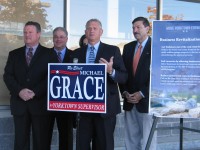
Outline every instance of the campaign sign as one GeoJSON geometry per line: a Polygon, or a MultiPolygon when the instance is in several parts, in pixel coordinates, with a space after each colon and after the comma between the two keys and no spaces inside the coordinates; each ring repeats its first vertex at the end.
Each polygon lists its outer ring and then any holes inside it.
{"type": "Polygon", "coordinates": [[[68,111],[79,112],[102,113],[106,113],[106,73],[106,64],[72,64],[60,63],[62,64],[54,63],[49,63],[48,68],[48,110],[57,111],[68,111]]]}

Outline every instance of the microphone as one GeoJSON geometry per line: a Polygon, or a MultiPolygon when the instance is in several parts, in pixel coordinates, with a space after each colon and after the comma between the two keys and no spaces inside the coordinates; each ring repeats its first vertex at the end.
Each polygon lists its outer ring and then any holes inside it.
{"type": "Polygon", "coordinates": [[[78,58],[73,58],[73,63],[78,63],[78,58]]]}
{"type": "MultiPolygon", "coordinates": [[[[80,124],[80,112],[78,112],[74,115],[76,115],[76,150],[80,150],[79,143],[79,132],[80,128],[79,130],[80,126],[79,128],[80,124]]],[[[73,63],[78,63],[78,58],[73,58],[73,63]]]]}

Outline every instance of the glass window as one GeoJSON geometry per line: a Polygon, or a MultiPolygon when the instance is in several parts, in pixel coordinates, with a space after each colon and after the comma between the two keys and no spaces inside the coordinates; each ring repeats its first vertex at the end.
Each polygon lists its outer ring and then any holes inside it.
{"type": "Polygon", "coordinates": [[[35,21],[39,22],[43,30],[42,33],[41,44],[48,47],[52,47],[52,30],[57,26],[63,26],[64,22],[63,23],[64,10],[63,12],[64,6],[64,0],[24,0],[26,1],[20,0],[1,0],[0,3],[0,59],[0,80],[0,105],[9,105],[9,93],[3,81],[3,77],[4,69],[7,59],[9,51],[15,49],[24,45],[23,40],[23,30],[24,24],[28,21],[35,21]]]}
{"type": "Polygon", "coordinates": [[[156,15],[156,0],[112,0],[68,0],[68,5],[69,7],[67,20],[68,24],[67,28],[69,32],[68,44],[68,48],[75,49],[79,47],[79,41],[80,37],[84,34],[85,25],[88,20],[92,18],[96,18],[100,20],[102,24],[103,30],[103,34],[100,41],[110,44],[118,46],[122,52],[124,44],[125,44],[135,39],[134,38],[132,32],[132,22],[134,18],[141,16],[148,18],[151,21],[155,19],[156,15]]]}
{"type": "Polygon", "coordinates": [[[155,9],[156,5],[156,0],[144,0],[140,1],[136,0],[84,0],[68,0],[68,4],[70,7],[68,22],[69,39],[68,46],[69,48],[74,49],[79,47],[78,43],[80,38],[84,33],[85,27],[86,22],[91,18],[95,18],[99,19],[102,23],[103,29],[104,31],[102,37],[102,42],[119,46],[122,51],[123,45],[128,42],[134,39],[132,32],[132,20],[139,16],[143,16],[149,18],[150,21],[156,18],[150,17],[155,14],[148,9],[155,9]]]}
{"type": "Polygon", "coordinates": [[[197,12],[199,11],[200,5],[200,1],[198,0],[163,0],[163,20],[199,20],[200,15],[197,12]]]}

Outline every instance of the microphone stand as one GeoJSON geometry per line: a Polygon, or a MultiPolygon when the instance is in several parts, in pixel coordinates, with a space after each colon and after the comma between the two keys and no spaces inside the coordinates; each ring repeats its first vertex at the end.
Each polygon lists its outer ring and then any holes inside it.
{"type": "MultiPolygon", "coordinates": [[[[77,112],[76,119],[76,150],[80,150],[79,137],[79,132],[80,118],[80,112],[77,112]]],[[[73,63],[78,63],[78,58],[74,58],[73,61],[73,63]]]]}
{"type": "Polygon", "coordinates": [[[80,150],[79,137],[79,132],[80,118],[80,112],[77,112],[76,121],[76,150],[80,150]]]}

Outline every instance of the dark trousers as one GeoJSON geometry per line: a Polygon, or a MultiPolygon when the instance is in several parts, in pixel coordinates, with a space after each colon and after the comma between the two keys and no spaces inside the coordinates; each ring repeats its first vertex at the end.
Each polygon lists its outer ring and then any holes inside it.
{"type": "Polygon", "coordinates": [[[49,150],[48,136],[48,132],[47,128],[48,124],[49,126],[50,116],[46,115],[31,115],[31,114],[27,112],[26,114],[18,116],[14,115],[14,119],[15,135],[14,150],[30,150],[30,135],[32,130],[32,137],[33,143],[32,141],[33,148],[31,149],[36,150],[49,150]]]}
{"type": "Polygon", "coordinates": [[[59,150],[73,150],[73,113],[67,112],[52,112],[51,115],[51,121],[49,131],[49,140],[51,144],[52,135],[53,131],[54,123],[56,121],[59,134],[59,150]]]}
{"type": "Polygon", "coordinates": [[[92,150],[114,150],[114,133],[116,122],[116,116],[107,118],[103,118],[98,114],[81,114],[79,129],[79,138],[80,150],[89,150],[91,141],[92,141],[92,150]]]}

